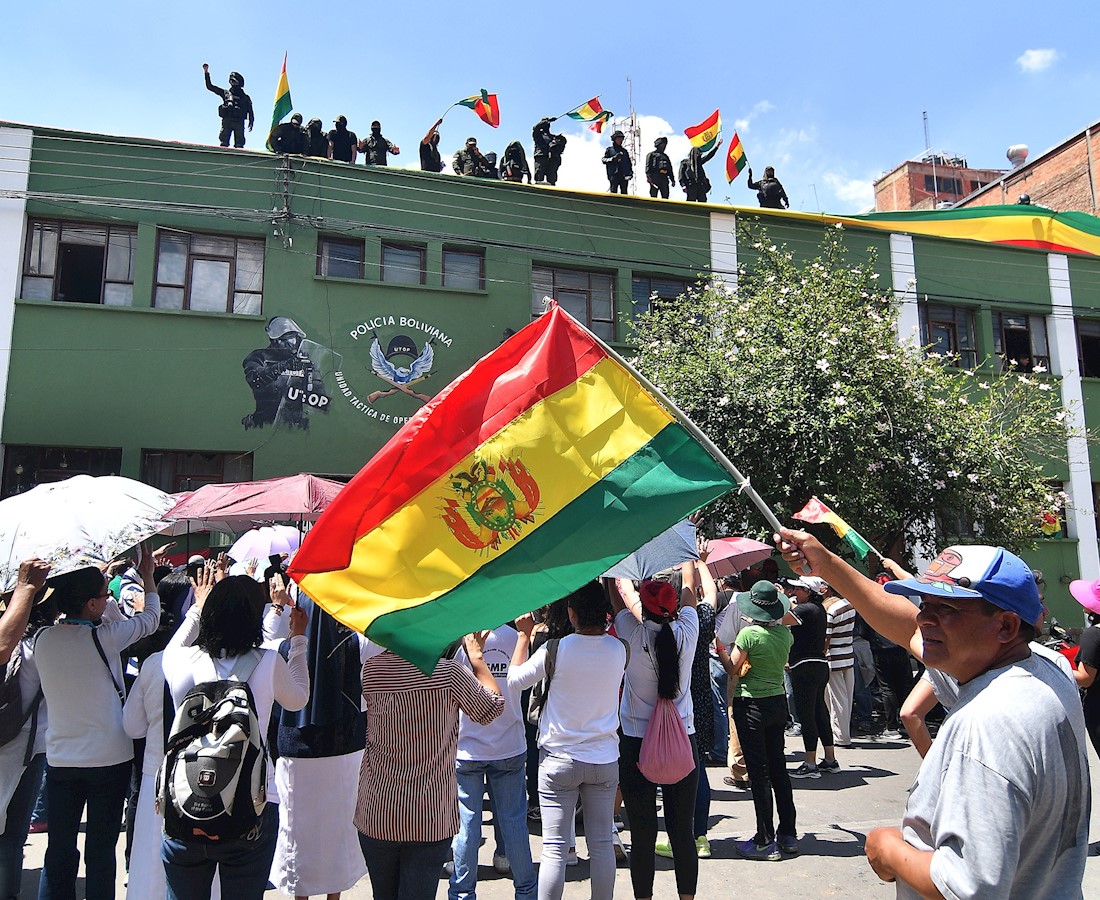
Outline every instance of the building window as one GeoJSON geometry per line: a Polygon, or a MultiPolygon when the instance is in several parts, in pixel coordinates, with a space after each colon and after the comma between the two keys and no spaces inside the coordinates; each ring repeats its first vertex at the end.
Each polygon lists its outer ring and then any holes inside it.
{"type": "Polygon", "coordinates": [[[1049,370],[1049,356],[1045,317],[1037,315],[1028,315],[993,312],[993,320],[995,352],[1000,359],[1002,369],[1011,368],[1015,371],[1029,373],[1039,366],[1049,370]]]}
{"type": "Polygon", "coordinates": [[[262,307],[264,240],[237,238],[227,236],[161,231],[158,235],[158,249],[154,303],[155,308],[256,315],[260,314],[262,307]]]}
{"type": "Polygon", "coordinates": [[[650,311],[651,307],[663,302],[673,301],[690,290],[693,282],[683,279],[656,276],[634,275],[632,279],[632,316],[636,317],[650,311]]]}
{"type": "Polygon", "coordinates": [[[1100,378],[1100,320],[1076,319],[1079,367],[1080,373],[1083,377],[1100,378]]]}
{"type": "Polygon", "coordinates": [[[5,449],[1,496],[6,497],[22,493],[38,485],[60,481],[79,474],[98,476],[119,474],[123,451],[119,448],[92,448],[7,445],[5,449]]]}
{"type": "Polygon", "coordinates": [[[538,318],[545,310],[544,301],[546,297],[552,297],[567,311],[602,339],[610,341],[615,339],[615,327],[613,294],[614,276],[606,273],[554,268],[536,265],[532,269],[532,318],[538,318]]]}
{"type": "Polygon", "coordinates": [[[21,292],[23,298],[121,306],[132,305],[134,260],[137,235],[137,229],[100,225],[30,220],[21,292]]]}
{"type": "Polygon", "coordinates": [[[963,192],[961,179],[954,177],[950,177],[926,175],[924,177],[925,191],[929,193],[961,195],[963,192]]]}
{"type": "Polygon", "coordinates": [[[362,279],[364,275],[364,242],[360,240],[320,237],[318,245],[317,274],[321,276],[355,279],[362,279]]]}
{"type": "Polygon", "coordinates": [[[206,484],[252,481],[253,461],[252,452],[233,453],[190,451],[144,450],[142,454],[141,473],[142,481],[168,493],[194,490],[206,484]]]}
{"type": "Polygon", "coordinates": [[[919,308],[923,344],[932,352],[941,354],[964,368],[974,368],[976,364],[975,315],[973,310],[944,304],[920,303],[919,308]]]}
{"type": "Polygon", "coordinates": [[[485,261],[483,252],[478,250],[443,247],[443,286],[462,290],[479,291],[485,289],[485,280],[484,269],[485,261]]]}
{"type": "Polygon", "coordinates": [[[421,285],[426,283],[426,249],[422,246],[388,243],[383,243],[381,251],[381,280],[394,283],[421,285]]]}

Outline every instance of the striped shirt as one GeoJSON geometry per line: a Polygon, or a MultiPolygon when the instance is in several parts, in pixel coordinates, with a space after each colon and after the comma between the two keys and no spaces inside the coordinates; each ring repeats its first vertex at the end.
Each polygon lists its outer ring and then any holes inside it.
{"type": "Polygon", "coordinates": [[[838,670],[852,668],[854,664],[854,653],[853,646],[856,612],[849,602],[841,596],[826,602],[829,669],[838,670]]]}
{"type": "Polygon", "coordinates": [[[361,768],[354,824],[361,833],[378,840],[400,842],[432,842],[450,839],[459,831],[459,820],[455,766],[460,708],[472,721],[487,725],[504,710],[505,700],[482,686],[470,671],[454,660],[440,660],[429,677],[389,650],[365,662],[361,676],[367,712],[367,738],[361,768]]]}

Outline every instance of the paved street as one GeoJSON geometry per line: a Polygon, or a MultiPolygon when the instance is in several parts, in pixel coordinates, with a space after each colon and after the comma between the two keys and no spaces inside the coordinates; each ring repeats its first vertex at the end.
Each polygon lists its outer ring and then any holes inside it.
{"type": "MultiPolygon", "coordinates": [[[[754,818],[750,793],[728,789],[722,783],[723,769],[707,770],[713,789],[710,836],[715,858],[700,862],[699,898],[729,897],[734,890],[738,897],[856,898],[893,897],[893,889],[875,879],[862,854],[863,837],[870,828],[899,822],[905,795],[920,760],[907,742],[883,740],[858,742],[855,749],[841,752],[841,773],[816,780],[794,781],[802,856],[777,863],[748,862],[734,857],[731,841],[752,835],[754,818]]],[[[511,900],[511,880],[495,874],[491,868],[491,827],[484,828],[489,840],[482,848],[478,896],[484,900],[511,900]]],[[[1100,811],[1094,803],[1090,834],[1091,850],[1084,886],[1085,897],[1100,897],[1100,811]]],[[[46,842],[45,835],[31,835],[28,848],[23,896],[34,897],[46,842]]],[[[581,863],[570,871],[565,898],[589,897],[587,862],[582,837],[579,849],[581,863]]],[[[676,896],[671,861],[659,860],[655,897],[668,898],[676,896]]],[[[620,899],[632,897],[628,867],[620,864],[615,892],[620,899]]],[[[367,900],[372,896],[367,878],[344,896],[350,900],[367,900]]],[[[787,738],[788,757],[794,765],[802,743],[796,738],[787,738]]],[[[1090,750],[1092,784],[1100,784],[1100,765],[1090,750]]],[[[125,875],[121,868],[121,840],[119,896],[123,895],[125,875]]],[[[531,837],[536,860],[541,846],[537,835],[531,837]]],[[[445,884],[441,881],[439,897],[445,896],[445,884]]],[[[273,891],[267,897],[282,896],[273,891]]]]}

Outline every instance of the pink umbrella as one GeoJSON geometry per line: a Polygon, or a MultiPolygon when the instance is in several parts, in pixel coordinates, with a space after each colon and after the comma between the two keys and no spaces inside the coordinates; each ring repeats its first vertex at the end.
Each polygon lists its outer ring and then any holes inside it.
{"type": "Polygon", "coordinates": [[[747,568],[770,557],[773,549],[771,546],[745,537],[727,537],[714,539],[708,542],[707,565],[715,577],[734,575],[747,568]]]}
{"type": "Polygon", "coordinates": [[[249,482],[204,485],[182,499],[164,516],[168,519],[190,522],[193,530],[241,531],[257,523],[288,521],[301,522],[314,521],[343,487],[342,483],[307,474],[249,482]]]}

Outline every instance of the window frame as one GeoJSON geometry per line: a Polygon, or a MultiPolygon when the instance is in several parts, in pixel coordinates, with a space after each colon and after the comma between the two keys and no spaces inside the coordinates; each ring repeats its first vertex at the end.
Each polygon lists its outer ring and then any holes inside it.
{"type": "MultiPolygon", "coordinates": [[[[330,278],[353,278],[362,281],[365,277],[366,251],[365,241],[361,239],[326,235],[322,234],[318,239],[317,262],[316,274],[321,277],[330,278]],[[326,248],[333,245],[356,248],[359,256],[358,263],[358,274],[354,276],[340,275],[335,275],[323,270],[326,268],[325,263],[332,259],[324,253],[326,248]]],[[[350,263],[349,259],[340,261],[350,263]]]]}
{"type": "Polygon", "coordinates": [[[1085,317],[1075,317],[1074,322],[1079,375],[1084,378],[1100,378],[1100,319],[1085,317]],[[1086,371],[1085,358],[1082,343],[1082,325],[1095,330],[1095,334],[1089,334],[1085,336],[1095,338],[1097,342],[1097,360],[1095,368],[1090,367],[1090,371],[1086,371]]]}
{"type": "Polygon", "coordinates": [[[442,249],[441,272],[441,286],[456,290],[486,291],[486,264],[484,248],[465,247],[445,244],[442,249]],[[476,257],[478,262],[477,287],[471,287],[451,285],[447,284],[448,274],[448,259],[449,255],[458,255],[476,257]]]}
{"type": "Polygon", "coordinates": [[[992,311],[993,321],[994,355],[998,361],[998,365],[1001,371],[1013,371],[1024,374],[1032,373],[1036,365],[1042,365],[1049,374],[1051,370],[1049,339],[1045,314],[1013,312],[995,309],[992,311]],[[1009,366],[1006,353],[1005,326],[1005,318],[1026,318],[1026,327],[1008,329],[1017,332],[1027,333],[1030,363],[1026,366],[1009,366]],[[1036,353],[1034,324],[1036,319],[1042,326],[1042,340],[1046,347],[1046,354],[1036,353]]]}
{"type": "Polygon", "coordinates": [[[631,277],[631,317],[635,318],[655,308],[654,295],[657,294],[656,300],[661,303],[675,302],[682,295],[690,291],[696,283],[696,279],[686,279],[678,276],[660,275],[632,272],[631,277]],[[682,285],[682,289],[672,296],[653,287],[655,282],[677,283],[682,285]],[[644,308],[637,298],[635,286],[642,281],[646,282],[649,289],[646,293],[644,308]]]}
{"type": "Polygon", "coordinates": [[[190,312],[259,316],[263,314],[263,298],[266,262],[266,242],[263,237],[245,236],[212,232],[158,228],[153,274],[153,287],[152,308],[157,309],[190,312]],[[206,262],[229,263],[225,309],[193,309],[192,304],[193,274],[195,261],[206,262]],[[187,247],[183,265],[183,284],[160,281],[160,266],[162,255],[162,241],[166,236],[187,237],[187,247]],[[260,263],[260,290],[237,289],[238,260],[242,244],[258,246],[260,263]],[[196,251],[192,250],[196,237],[233,241],[233,252],[230,257],[207,251],[196,251]],[[163,288],[169,290],[183,290],[181,307],[158,305],[158,291],[163,288]],[[258,298],[258,309],[254,312],[243,312],[235,309],[237,295],[245,295],[258,298]]]}
{"type": "Polygon", "coordinates": [[[123,451],[121,447],[90,447],[29,444],[9,444],[5,447],[0,496],[7,497],[23,493],[38,485],[60,481],[77,474],[104,475],[117,475],[121,470],[123,451]]]}
{"type": "Polygon", "coordinates": [[[51,281],[49,302],[69,302],[89,306],[93,305],[126,307],[133,305],[134,271],[136,267],[137,227],[112,223],[69,219],[54,219],[28,215],[26,236],[20,275],[19,296],[24,297],[23,282],[26,278],[47,279],[51,281]],[[98,301],[68,300],[58,298],[60,280],[62,252],[66,227],[102,230],[104,234],[104,244],[87,244],[83,246],[102,246],[102,263],[100,272],[98,301]],[[30,265],[36,227],[51,226],[56,228],[56,239],[53,252],[52,272],[48,275],[32,271],[30,265]],[[129,239],[129,281],[109,277],[112,240],[114,235],[126,235],[129,239]],[[108,288],[114,285],[129,286],[129,303],[108,303],[106,299],[108,288]]]}
{"type": "Polygon", "coordinates": [[[977,366],[978,354],[977,311],[974,307],[958,305],[933,299],[926,298],[918,303],[918,313],[922,344],[928,353],[939,352],[932,338],[933,326],[950,326],[953,345],[949,352],[957,357],[957,365],[965,369],[972,369],[977,366]],[[969,330],[971,347],[960,346],[959,334],[960,317],[966,317],[965,325],[969,330]],[[951,310],[952,316],[950,320],[941,317],[944,310],[951,310]],[[940,311],[939,315],[932,315],[936,311],[940,311]]]}
{"type": "MultiPolygon", "coordinates": [[[[383,240],[380,247],[379,260],[379,280],[391,284],[404,284],[414,286],[422,286],[427,284],[427,245],[406,242],[383,240]],[[386,253],[387,249],[416,252],[420,257],[419,274],[419,281],[415,282],[392,279],[387,279],[386,253]]],[[[411,267],[403,266],[390,266],[395,271],[412,271],[411,267]]]]}
{"type": "MultiPolygon", "coordinates": [[[[535,298],[536,293],[545,294],[537,287],[539,272],[550,273],[550,288],[549,295],[556,298],[559,292],[558,283],[559,273],[567,273],[574,276],[581,275],[586,276],[588,281],[585,304],[585,317],[583,324],[594,333],[610,343],[617,340],[616,292],[617,273],[613,271],[577,268],[546,263],[533,262],[531,272],[532,321],[537,320],[544,312],[539,307],[542,297],[535,298]],[[610,319],[595,318],[593,314],[592,291],[592,277],[604,278],[608,280],[610,312],[610,319]],[[606,326],[609,334],[601,334],[599,328],[606,326]]],[[[574,293],[579,292],[580,288],[563,286],[562,290],[574,293]]]]}

